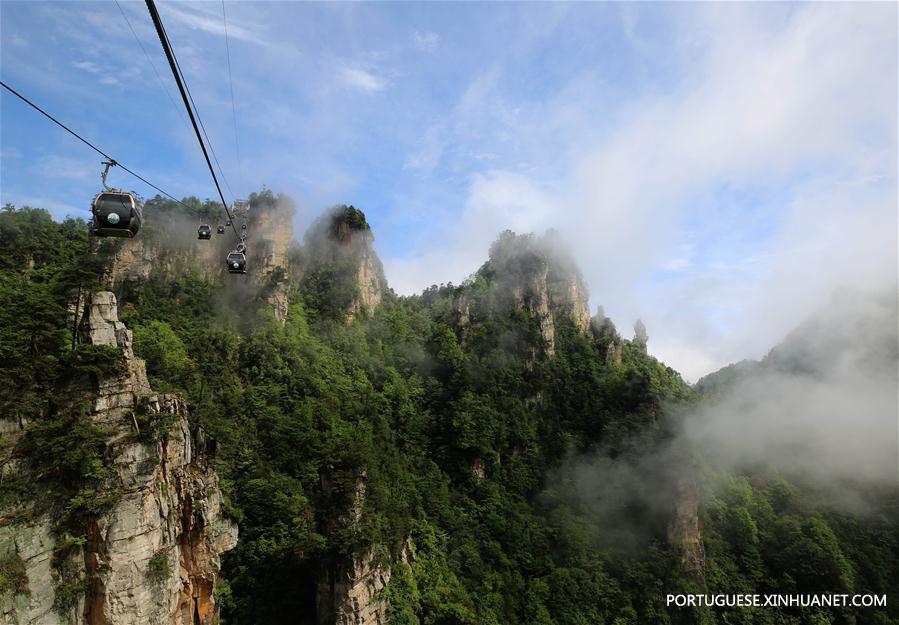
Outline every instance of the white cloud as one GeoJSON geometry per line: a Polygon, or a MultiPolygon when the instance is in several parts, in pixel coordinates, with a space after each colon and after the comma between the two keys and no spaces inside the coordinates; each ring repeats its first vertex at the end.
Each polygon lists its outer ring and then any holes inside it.
{"type": "Polygon", "coordinates": [[[413,42],[416,48],[423,51],[428,52],[434,51],[438,47],[440,40],[439,35],[433,32],[428,31],[422,32],[418,31],[414,31],[412,37],[413,42]]]}
{"type": "Polygon", "coordinates": [[[52,178],[61,178],[73,181],[80,181],[95,180],[99,183],[99,173],[100,167],[89,160],[78,158],[56,155],[46,155],[38,159],[31,168],[32,173],[41,179],[52,178]]]}
{"type": "MultiPolygon", "coordinates": [[[[489,26],[449,54],[445,33],[434,54],[401,55],[416,47],[416,34],[368,5],[329,5],[322,24],[298,18],[317,13],[309,5],[265,2],[243,17],[242,3],[228,4],[229,36],[262,45],[231,45],[244,166],[240,172],[229,144],[233,133],[219,4],[164,4],[160,6],[223,166],[238,192],[267,185],[298,195],[314,211],[334,201],[355,202],[378,220],[379,246],[405,251],[384,259],[391,285],[406,293],[438,281],[461,281],[485,260],[490,241],[505,227],[521,232],[554,227],[567,236],[591,289],[593,306],[601,303],[623,331],[639,316],[648,324],[651,349],[693,378],[727,361],[760,355],[820,301],[837,281],[876,281],[896,248],[896,6],[887,4],[690,4],[666,10],[663,35],[656,20],[644,20],[640,8],[621,8],[627,42],[598,64],[559,60],[560,38],[594,27],[578,16],[582,5],[520,5],[515,41],[501,45],[490,39],[489,26]],[[347,88],[373,94],[389,88],[396,99],[347,98],[347,88]],[[391,220],[411,241],[391,244],[391,220]],[[285,62],[280,42],[289,42],[291,62],[285,62]]],[[[114,5],[89,10],[76,3],[38,4],[40,20],[29,13],[34,3],[19,3],[5,21],[4,34],[22,32],[31,43],[38,22],[55,35],[57,68],[75,62],[78,71],[59,74],[4,40],[3,51],[30,81],[30,93],[51,92],[68,102],[87,102],[111,91],[92,89],[82,71],[119,79],[116,95],[142,94],[127,105],[135,133],[105,135],[104,106],[69,109],[65,118],[113,150],[117,141],[129,163],[173,193],[213,194],[190,128],[156,118],[183,114],[176,93],[172,107],[114,5]],[[163,134],[170,149],[147,156],[135,151],[148,127],[163,134]],[[182,167],[158,164],[158,173],[142,169],[172,154],[182,167]],[[86,28],[69,28],[79,18],[86,28]]],[[[154,34],[144,18],[132,23],[170,87],[154,34]]],[[[4,159],[4,181],[13,180],[14,162],[4,159]]],[[[67,183],[56,195],[64,201],[73,194],[67,183]]],[[[122,3],[125,11],[137,16],[139,6],[122,3]]],[[[97,183],[93,169],[85,197],[97,183]]]]}
{"type": "Polygon", "coordinates": [[[72,65],[77,68],[91,73],[99,73],[103,70],[95,63],[90,61],[80,61],[78,62],[73,62],[72,65]]]}
{"type": "MultiPolygon", "coordinates": [[[[470,81],[448,114],[435,120],[422,135],[404,162],[404,168],[427,170],[434,169],[448,153],[457,162],[467,159],[497,161],[499,156],[492,151],[494,147],[489,144],[466,148],[466,143],[489,137],[498,129],[512,125],[516,122],[515,115],[506,104],[497,99],[498,83],[502,68],[494,64],[478,74],[470,81]]],[[[450,167],[456,166],[451,162],[450,167]]]]}
{"type": "Polygon", "coordinates": [[[471,192],[460,219],[451,228],[461,235],[448,246],[434,245],[432,240],[421,245],[413,256],[405,259],[387,258],[384,262],[390,285],[399,293],[412,293],[432,283],[453,282],[457,284],[473,272],[486,260],[489,247],[498,234],[512,225],[520,232],[542,232],[551,226],[555,201],[524,175],[498,171],[475,175],[471,182],[471,192]]]}
{"type": "Polygon", "coordinates": [[[344,83],[354,88],[369,92],[376,92],[384,90],[388,84],[387,80],[377,75],[370,71],[356,67],[344,66],[338,69],[338,74],[344,83]]]}
{"type": "MultiPolygon", "coordinates": [[[[214,13],[206,11],[202,3],[197,5],[191,5],[191,10],[184,10],[177,7],[172,3],[166,3],[162,15],[163,19],[170,16],[192,29],[197,30],[224,37],[225,33],[225,23],[220,12],[214,13]]],[[[269,45],[258,26],[244,26],[247,22],[243,20],[239,23],[229,20],[227,26],[227,34],[229,38],[265,46],[269,45]]]]}
{"type": "Polygon", "coordinates": [[[5,161],[18,160],[22,158],[22,151],[15,147],[3,147],[0,151],[0,160],[5,161]]]}
{"type": "Polygon", "coordinates": [[[77,68],[92,74],[98,77],[97,82],[102,85],[117,85],[137,80],[140,78],[140,71],[135,67],[123,66],[119,63],[110,64],[103,66],[92,61],[79,61],[71,64],[77,68]],[[119,77],[110,74],[110,70],[115,70],[119,77]]]}
{"type": "MultiPolygon", "coordinates": [[[[666,91],[627,101],[612,115],[621,122],[600,134],[590,124],[596,91],[520,112],[506,108],[494,82],[476,79],[457,104],[450,140],[469,140],[459,129],[478,127],[486,117],[496,127],[470,140],[489,148],[504,142],[522,149],[514,156],[531,167],[498,171],[473,179],[462,215],[443,227],[449,234],[423,248],[407,259],[387,261],[388,277],[398,291],[416,290],[438,279],[458,281],[483,261],[488,243],[503,227],[525,232],[552,225],[569,238],[589,285],[593,304],[602,304],[622,329],[641,316],[650,330],[650,348],[692,378],[732,361],[760,355],[824,301],[839,283],[895,283],[897,244],[896,176],[897,88],[895,5],[825,5],[799,6],[788,15],[764,5],[706,5],[678,14],[680,79],[666,91]],[[677,272],[669,281],[656,281],[653,273],[666,267],[677,272]],[[566,167],[557,167],[560,154],[549,143],[562,144],[566,167]],[[696,246],[689,259],[681,252],[687,244],[696,246]]],[[[422,154],[440,154],[434,144],[422,154]]]]}

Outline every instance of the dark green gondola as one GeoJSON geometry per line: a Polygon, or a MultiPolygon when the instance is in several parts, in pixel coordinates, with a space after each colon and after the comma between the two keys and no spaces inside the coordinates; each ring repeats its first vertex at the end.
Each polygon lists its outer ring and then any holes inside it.
{"type": "Polygon", "coordinates": [[[90,227],[90,233],[95,236],[102,237],[115,237],[132,238],[138,234],[142,221],[142,205],[134,193],[108,187],[106,181],[109,168],[116,165],[115,160],[103,161],[105,168],[101,176],[104,189],[94,197],[91,208],[92,216],[90,227]]]}

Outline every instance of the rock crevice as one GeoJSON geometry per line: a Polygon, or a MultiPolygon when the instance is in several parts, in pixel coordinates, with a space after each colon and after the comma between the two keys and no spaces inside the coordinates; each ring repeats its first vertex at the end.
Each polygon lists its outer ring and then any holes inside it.
{"type": "Polygon", "coordinates": [[[108,433],[107,447],[114,461],[110,489],[121,493],[107,510],[83,519],[83,546],[68,557],[67,568],[85,581],[84,592],[63,619],[54,603],[60,586],[58,573],[60,538],[54,531],[55,521],[49,515],[0,528],[0,548],[15,551],[23,559],[31,593],[3,603],[0,625],[54,625],[65,622],[81,625],[213,625],[216,616],[213,590],[220,567],[219,556],[236,545],[237,527],[225,516],[216,473],[210,463],[211,447],[200,428],[190,423],[186,403],[177,395],[155,395],[148,382],[144,362],[133,354],[131,332],[118,320],[116,298],[110,291],[92,294],[81,327],[84,342],[121,348],[125,363],[119,374],[97,381],[91,419],[108,433]]]}

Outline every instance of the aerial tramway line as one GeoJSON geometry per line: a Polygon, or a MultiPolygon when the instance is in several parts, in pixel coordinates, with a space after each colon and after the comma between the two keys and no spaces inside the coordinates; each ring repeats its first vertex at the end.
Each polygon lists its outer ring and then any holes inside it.
{"type": "MultiPolygon", "coordinates": [[[[180,68],[156,6],[154,0],[145,0],[168,62],[202,151],[225,211],[232,228],[239,239],[237,246],[226,256],[226,267],[230,273],[246,273],[246,252],[245,237],[238,234],[211,162],[200,131],[201,126],[218,165],[218,160],[212,148],[193,100],[182,74],[180,68]]],[[[211,239],[211,228],[207,225],[202,225],[198,231],[198,238],[206,240],[211,239]]],[[[246,221],[241,229],[246,230],[246,221]]],[[[230,55],[229,57],[229,73],[230,71],[230,55]]]]}
{"type": "MultiPolygon", "coordinates": [[[[104,188],[94,198],[91,204],[90,236],[132,238],[138,234],[143,220],[143,208],[141,200],[135,192],[111,187],[106,183],[110,168],[119,167],[182,206],[186,205],[119,162],[55,118],[8,85],[0,81],[1,86],[104,157],[101,179],[104,188]]],[[[246,246],[249,209],[249,203],[245,200],[234,200],[234,214],[242,218],[241,233],[237,230],[234,218],[229,210],[203,140],[204,135],[225,183],[230,188],[216,156],[185,81],[156,7],[154,0],[146,0],[148,9],[202,151],[225,212],[228,218],[224,225],[217,225],[216,233],[222,235],[229,226],[239,241],[226,256],[226,266],[229,273],[246,273],[246,246]]],[[[202,224],[198,229],[198,240],[208,240],[212,238],[212,228],[207,224],[202,224]]],[[[234,116],[235,142],[239,153],[236,113],[232,96],[232,105],[234,116]]],[[[152,65],[151,61],[132,27],[132,32],[152,65]]],[[[229,82],[231,82],[230,51],[228,47],[229,82]]],[[[223,17],[227,34],[227,22],[223,7],[223,17]]],[[[127,23],[127,18],[122,10],[123,16],[127,23]]]]}

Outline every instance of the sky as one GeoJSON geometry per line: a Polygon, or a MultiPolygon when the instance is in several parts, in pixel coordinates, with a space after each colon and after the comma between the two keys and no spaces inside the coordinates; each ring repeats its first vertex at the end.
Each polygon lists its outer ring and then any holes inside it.
{"type": "MultiPolygon", "coordinates": [[[[296,236],[325,208],[338,203],[354,204],[368,215],[391,288],[405,295],[442,282],[460,283],[485,261],[490,244],[503,229],[541,233],[553,227],[566,239],[589,287],[591,308],[601,305],[627,338],[637,317],[648,326],[650,351],[692,380],[736,360],[761,357],[844,284],[867,290],[896,289],[899,230],[897,196],[899,74],[896,3],[357,3],[225,2],[234,101],[232,106],[222,2],[158,2],[159,10],[226,179],[227,200],[267,187],[297,199],[296,236]]],[[[128,167],[177,197],[216,195],[143,2],[11,2],[0,1],[0,76],[128,167]]],[[[45,207],[57,217],[88,216],[89,202],[99,187],[99,156],[5,92],[0,96],[0,203],[45,207]]],[[[109,180],[148,197],[156,192],[119,170],[109,180]]]]}

